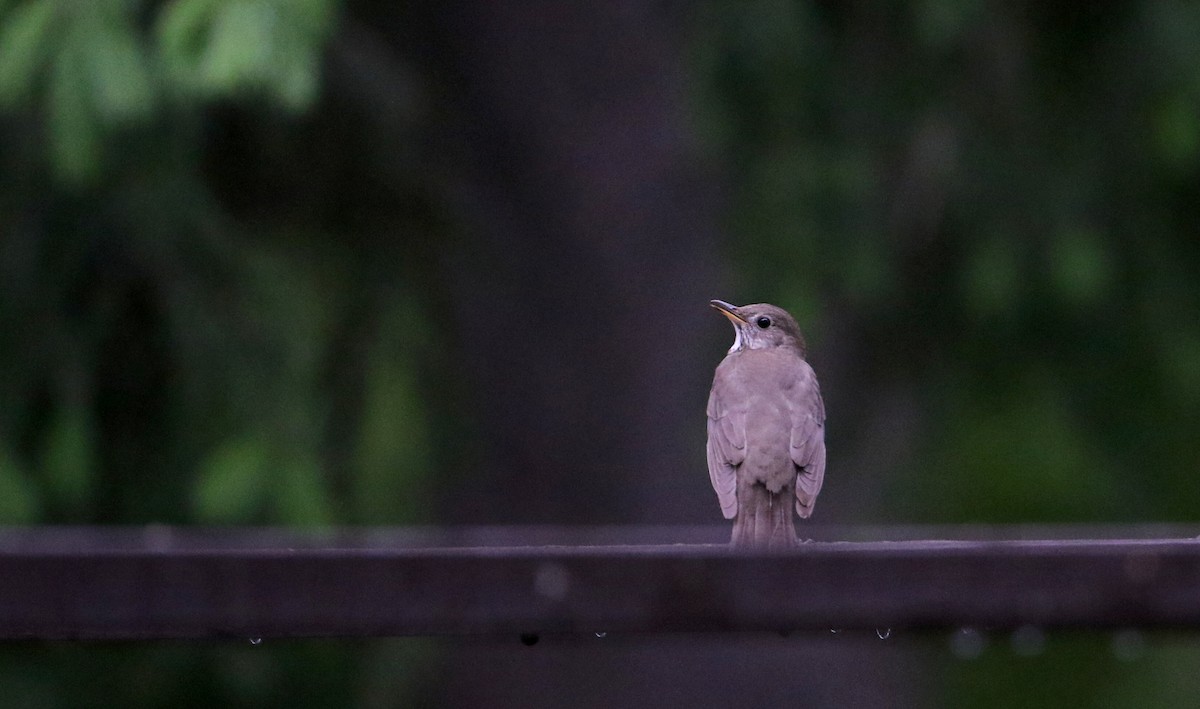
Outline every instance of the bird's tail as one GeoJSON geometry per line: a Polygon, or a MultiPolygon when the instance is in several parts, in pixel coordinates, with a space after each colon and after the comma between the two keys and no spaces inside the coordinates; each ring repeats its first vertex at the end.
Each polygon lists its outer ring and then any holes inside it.
{"type": "Polygon", "coordinates": [[[737,494],[738,508],[737,517],[734,523],[731,544],[736,547],[765,548],[787,548],[797,544],[792,512],[793,489],[788,486],[773,494],[761,483],[739,484],[737,494]]]}

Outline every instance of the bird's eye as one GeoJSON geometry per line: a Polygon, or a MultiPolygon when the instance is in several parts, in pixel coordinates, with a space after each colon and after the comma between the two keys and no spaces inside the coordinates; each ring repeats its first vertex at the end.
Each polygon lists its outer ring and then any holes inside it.
{"type": "Polygon", "coordinates": [[[765,316],[761,316],[756,320],[756,324],[762,329],[766,329],[771,326],[771,322],[770,318],[765,316]]]}

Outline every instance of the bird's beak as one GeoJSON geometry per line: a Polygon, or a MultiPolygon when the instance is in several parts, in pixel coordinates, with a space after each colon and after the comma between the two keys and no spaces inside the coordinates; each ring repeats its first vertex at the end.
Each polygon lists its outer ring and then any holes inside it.
{"type": "Polygon", "coordinates": [[[738,307],[722,300],[715,299],[710,301],[710,306],[720,311],[733,322],[745,324],[746,320],[738,314],[738,307]]]}

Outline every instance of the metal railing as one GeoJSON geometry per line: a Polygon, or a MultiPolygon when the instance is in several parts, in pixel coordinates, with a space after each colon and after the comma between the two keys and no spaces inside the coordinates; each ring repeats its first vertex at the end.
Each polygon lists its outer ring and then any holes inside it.
{"type": "Polygon", "coordinates": [[[728,532],[723,528],[646,528],[560,529],[478,528],[451,530],[362,529],[322,531],[69,528],[0,529],[0,638],[95,639],[311,637],[410,635],[513,634],[708,631],[791,631],[863,628],[1200,627],[1200,542],[1192,530],[1156,528],[1048,528],[816,529],[819,539],[787,552],[740,553],[716,542],[728,532]]]}

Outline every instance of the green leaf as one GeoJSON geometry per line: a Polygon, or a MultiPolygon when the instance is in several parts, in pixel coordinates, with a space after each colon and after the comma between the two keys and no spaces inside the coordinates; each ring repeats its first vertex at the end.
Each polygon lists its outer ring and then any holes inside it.
{"type": "Polygon", "coordinates": [[[1200,367],[1195,366],[1200,360],[1200,332],[1193,323],[1181,324],[1176,326],[1160,328],[1158,332],[1159,345],[1158,355],[1167,374],[1166,380],[1173,383],[1172,392],[1177,400],[1187,402],[1200,403],[1200,367]]]}
{"type": "Polygon", "coordinates": [[[32,92],[36,75],[46,62],[55,44],[53,35],[57,4],[52,0],[34,0],[20,5],[0,21],[0,105],[12,105],[27,99],[32,92]]]}
{"type": "Polygon", "coordinates": [[[319,88],[319,74],[315,56],[307,53],[283,64],[279,71],[280,76],[276,84],[275,94],[284,107],[294,111],[299,111],[312,104],[317,96],[319,88]]]}
{"type": "Polygon", "coordinates": [[[216,449],[202,467],[194,497],[194,509],[198,520],[203,523],[246,523],[251,521],[264,507],[270,493],[268,456],[264,444],[256,439],[245,438],[230,442],[216,449]]]}
{"type": "Polygon", "coordinates": [[[100,162],[101,142],[95,114],[88,100],[88,88],[82,59],[73,47],[65,47],[56,58],[49,88],[49,134],[54,166],[62,176],[75,181],[84,181],[96,173],[100,162]]]}
{"type": "Polygon", "coordinates": [[[847,260],[842,277],[847,295],[857,304],[864,307],[871,303],[885,302],[894,290],[894,264],[887,251],[887,246],[881,239],[863,238],[848,241],[844,256],[847,260]]]}
{"type": "Polygon", "coordinates": [[[153,105],[153,85],[146,58],[135,35],[131,19],[123,13],[109,12],[96,28],[90,29],[80,43],[89,75],[92,101],[99,116],[111,122],[147,116],[153,105]]]}
{"type": "Polygon", "coordinates": [[[60,411],[51,424],[44,443],[42,458],[42,470],[50,497],[56,502],[72,510],[77,510],[85,504],[90,494],[95,461],[94,434],[86,409],[78,406],[69,406],[60,411]]]}
{"type": "Polygon", "coordinates": [[[209,45],[201,71],[201,82],[215,93],[230,93],[244,86],[264,83],[271,73],[271,63],[278,31],[276,14],[270,4],[251,0],[243,0],[227,3],[215,14],[209,45]]]}
{"type": "Polygon", "coordinates": [[[367,523],[428,522],[429,507],[424,485],[432,459],[427,409],[421,399],[411,358],[411,345],[406,345],[403,338],[411,331],[420,331],[423,325],[414,314],[393,312],[370,356],[363,418],[356,456],[360,472],[356,480],[359,487],[356,493],[357,517],[367,523]]]}
{"type": "Polygon", "coordinates": [[[987,319],[1015,310],[1022,298],[1023,280],[1018,243],[1000,236],[990,236],[981,240],[968,255],[962,273],[962,300],[969,313],[979,319],[987,319]]]}
{"type": "Polygon", "coordinates": [[[931,471],[922,493],[931,507],[947,521],[1027,522],[1096,520],[1119,514],[1123,503],[1119,488],[1119,470],[1105,463],[1103,451],[1099,449],[1065,391],[1050,375],[1023,374],[1016,380],[1002,382],[998,395],[977,399],[958,409],[940,433],[939,450],[931,457],[931,471]]]}
{"type": "Polygon", "coordinates": [[[157,35],[162,55],[170,73],[180,86],[204,99],[248,91],[264,94],[291,110],[301,110],[311,104],[318,92],[320,55],[322,44],[331,27],[333,5],[327,0],[232,0],[225,2],[210,0],[181,0],[164,11],[157,26],[157,35]]]}
{"type": "Polygon", "coordinates": [[[212,15],[219,6],[219,0],[177,0],[166,7],[160,15],[155,29],[160,52],[169,72],[186,87],[197,83],[198,66],[208,45],[212,15]]]}
{"type": "Polygon", "coordinates": [[[290,21],[296,32],[304,34],[310,41],[318,41],[329,33],[335,21],[334,12],[336,3],[332,0],[274,0],[277,6],[288,11],[290,21]]]}
{"type": "Polygon", "coordinates": [[[1080,305],[1095,303],[1107,293],[1113,281],[1113,263],[1102,236],[1094,231],[1079,226],[1058,233],[1052,242],[1051,261],[1051,272],[1054,282],[1065,302],[1080,305]]]}
{"type": "Polygon", "coordinates": [[[40,506],[34,487],[28,477],[8,450],[0,448],[0,524],[29,524],[38,521],[40,506]]]}
{"type": "Polygon", "coordinates": [[[275,492],[276,510],[278,519],[281,523],[295,525],[329,525],[332,521],[329,496],[319,466],[315,460],[306,458],[295,462],[289,466],[285,473],[276,477],[280,484],[275,492]]]}
{"type": "Polygon", "coordinates": [[[1188,95],[1175,95],[1164,101],[1157,107],[1153,116],[1153,143],[1159,158],[1167,167],[1176,170],[1192,170],[1200,153],[1200,121],[1197,117],[1195,109],[1195,101],[1188,95]]]}
{"type": "Polygon", "coordinates": [[[946,48],[962,40],[968,28],[979,21],[984,9],[983,4],[977,0],[920,0],[911,6],[914,17],[914,27],[917,37],[926,45],[938,48],[946,48]]]}

